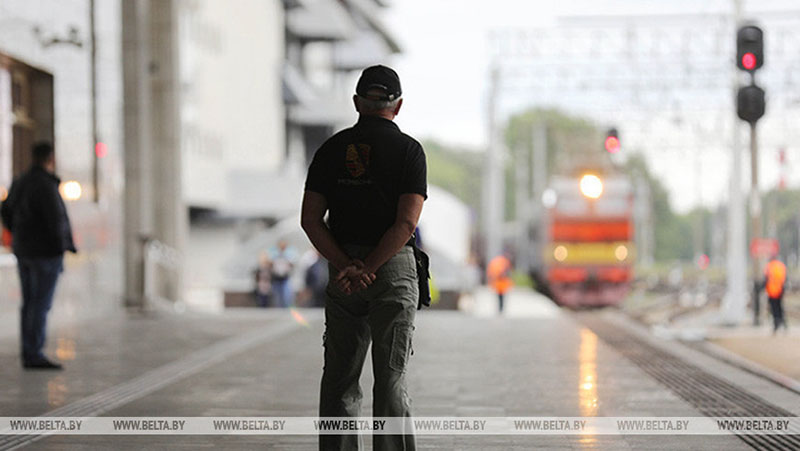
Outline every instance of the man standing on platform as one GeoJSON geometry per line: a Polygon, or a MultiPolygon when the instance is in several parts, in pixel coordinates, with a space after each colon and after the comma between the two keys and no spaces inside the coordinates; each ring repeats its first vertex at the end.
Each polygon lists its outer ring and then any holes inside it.
{"type": "MultiPolygon", "coordinates": [[[[406,374],[419,295],[415,261],[411,240],[427,195],[425,153],[417,141],[401,132],[393,120],[402,106],[400,81],[394,70],[384,66],[373,66],[364,70],[357,84],[354,102],[360,117],[355,126],[339,132],[324,143],[316,153],[308,172],[302,210],[302,226],[312,243],[328,261],[331,274],[325,311],[324,360],[320,402],[320,417],[359,417],[362,394],[359,381],[367,350],[372,341],[374,417],[410,418],[410,400],[406,391],[406,374]],[[327,223],[323,219],[327,211],[329,215],[327,223]]],[[[373,435],[374,450],[415,450],[413,428],[404,429],[397,435],[373,435]]],[[[359,436],[320,435],[319,450],[359,450],[359,436]]]]}
{"type": "Polygon", "coordinates": [[[51,361],[44,356],[43,349],[45,343],[47,315],[51,307],[57,280],[63,269],[63,255],[65,251],[76,252],[66,208],[59,192],[60,179],[55,176],[55,157],[53,147],[47,143],[38,143],[33,148],[33,167],[13,183],[8,196],[1,209],[3,222],[12,234],[12,247],[17,260],[22,292],[21,329],[22,366],[27,369],[61,369],[62,365],[51,361]]]}

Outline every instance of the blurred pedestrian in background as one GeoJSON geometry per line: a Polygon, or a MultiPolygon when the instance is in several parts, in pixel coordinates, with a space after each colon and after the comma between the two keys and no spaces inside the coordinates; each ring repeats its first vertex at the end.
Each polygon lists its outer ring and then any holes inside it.
{"type": "Polygon", "coordinates": [[[53,147],[48,143],[37,143],[32,150],[32,168],[13,183],[7,198],[0,210],[4,224],[11,231],[13,251],[17,259],[22,295],[21,320],[21,342],[22,366],[27,369],[62,369],[61,364],[49,360],[43,353],[46,336],[47,315],[51,307],[58,278],[63,269],[63,255],[65,251],[76,252],[65,204],[59,192],[60,179],[55,175],[55,156],[53,147]]]}
{"type": "Polygon", "coordinates": [[[787,325],[784,316],[782,302],[786,278],[786,266],[775,256],[767,265],[765,273],[765,288],[767,295],[774,326],[773,333],[777,332],[778,328],[782,326],[786,329],[787,325]]]}
{"type": "Polygon", "coordinates": [[[295,265],[296,253],[293,248],[289,247],[286,240],[280,239],[276,247],[272,249],[270,253],[271,265],[271,281],[273,298],[277,307],[287,308],[291,306],[293,302],[293,291],[290,282],[290,278],[295,265]]]}
{"type": "MultiPolygon", "coordinates": [[[[395,71],[385,66],[371,66],[361,73],[353,100],[360,117],[355,126],[341,131],[326,141],[317,151],[308,171],[303,202],[301,223],[311,242],[330,263],[332,279],[325,304],[324,365],[320,394],[320,417],[356,417],[360,415],[362,394],[359,379],[367,352],[371,343],[374,379],[372,416],[378,417],[411,418],[411,407],[406,388],[406,372],[411,354],[415,315],[419,301],[418,273],[411,240],[427,194],[425,154],[420,144],[408,135],[403,134],[393,120],[402,106],[400,81],[395,71]]],[[[398,435],[373,435],[373,450],[415,450],[413,426],[398,435]]],[[[361,450],[359,434],[349,435],[320,435],[319,450],[361,450]]]]}
{"type": "Polygon", "coordinates": [[[262,251],[259,256],[259,261],[255,273],[256,286],[255,291],[256,302],[259,307],[267,307],[270,303],[272,295],[272,263],[267,252],[262,251]]]}
{"type": "Polygon", "coordinates": [[[502,313],[504,309],[504,301],[505,295],[513,285],[511,274],[512,265],[509,259],[506,255],[498,255],[491,260],[487,267],[487,279],[489,284],[498,296],[499,313],[502,313]]]}

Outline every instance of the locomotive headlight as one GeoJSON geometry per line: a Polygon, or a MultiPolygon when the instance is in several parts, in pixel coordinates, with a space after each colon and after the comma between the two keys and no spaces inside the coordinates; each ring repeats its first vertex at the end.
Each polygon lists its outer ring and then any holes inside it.
{"type": "Polygon", "coordinates": [[[602,195],[603,189],[603,184],[600,178],[593,174],[584,174],[580,181],[580,189],[582,194],[586,197],[592,199],[598,199],[602,195]]]}
{"type": "Polygon", "coordinates": [[[568,252],[565,246],[561,245],[560,245],[554,248],[553,255],[556,260],[560,262],[564,261],[567,257],[568,256],[568,252]]]}
{"type": "Polygon", "coordinates": [[[621,245],[617,246],[614,252],[616,258],[620,261],[624,261],[628,256],[628,250],[626,246],[624,245],[621,245]]]}

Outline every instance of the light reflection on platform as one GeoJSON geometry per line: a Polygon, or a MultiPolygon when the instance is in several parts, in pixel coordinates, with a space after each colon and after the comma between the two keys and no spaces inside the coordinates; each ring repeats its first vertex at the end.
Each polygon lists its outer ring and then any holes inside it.
{"type": "MultiPolygon", "coordinates": [[[[586,328],[581,328],[580,333],[580,342],[578,354],[579,370],[578,390],[579,408],[580,414],[585,417],[597,415],[598,408],[597,377],[597,352],[598,338],[596,334],[586,328]]],[[[588,435],[581,436],[579,443],[585,446],[591,446],[595,444],[597,440],[596,435],[591,435],[591,431],[587,429],[588,435]]]]}

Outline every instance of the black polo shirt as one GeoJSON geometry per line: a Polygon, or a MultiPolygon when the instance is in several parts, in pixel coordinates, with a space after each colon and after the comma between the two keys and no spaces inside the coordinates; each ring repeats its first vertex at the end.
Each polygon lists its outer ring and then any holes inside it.
{"type": "Polygon", "coordinates": [[[426,166],[425,155],[421,145],[414,139],[402,132],[393,121],[379,117],[362,115],[355,126],[341,131],[330,138],[318,149],[309,168],[305,189],[321,194],[326,198],[329,211],[328,224],[337,243],[344,244],[376,245],[384,234],[395,222],[398,201],[400,194],[417,193],[427,199],[426,166]]]}

